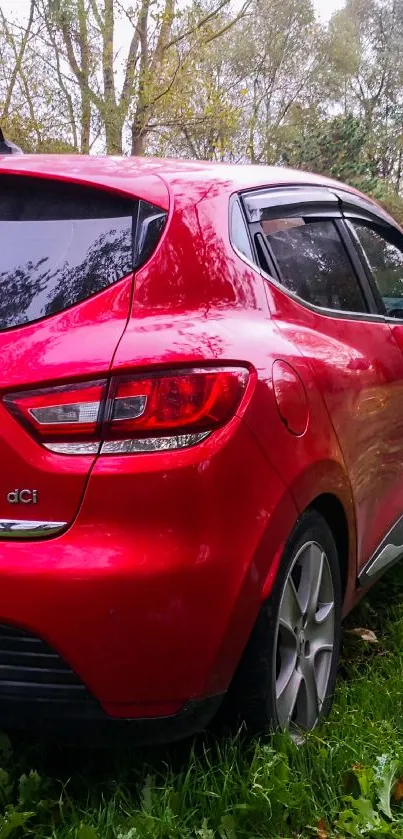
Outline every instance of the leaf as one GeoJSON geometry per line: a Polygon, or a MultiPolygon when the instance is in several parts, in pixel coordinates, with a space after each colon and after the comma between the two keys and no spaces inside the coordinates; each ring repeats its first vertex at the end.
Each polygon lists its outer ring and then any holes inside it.
{"type": "Polygon", "coordinates": [[[7,839],[12,833],[25,825],[35,814],[32,812],[18,812],[12,808],[7,813],[4,819],[0,825],[0,839],[7,839]]]}
{"type": "Polygon", "coordinates": [[[377,770],[376,774],[377,788],[377,795],[379,803],[379,808],[389,819],[393,820],[393,816],[390,805],[391,798],[398,765],[396,761],[385,762],[383,755],[377,762],[377,770]]]}
{"type": "MultiPolygon", "coordinates": [[[[99,839],[99,835],[93,826],[82,823],[79,827],[76,835],[78,839],[99,839]]],[[[0,839],[2,839],[1,834],[0,835],[0,839]]]]}
{"type": "MultiPolygon", "coordinates": [[[[359,787],[359,793],[362,798],[367,799],[372,798],[374,775],[373,769],[360,764],[354,764],[352,767],[352,775],[359,787]]],[[[353,789],[352,791],[354,796],[353,789]]]]}
{"type": "Polygon", "coordinates": [[[323,819],[320,819],[317,824],[317,833],[318,839],[328,839],[328,834],[327,830],[326,825],[323,819]]]}
{"type": "Polygon", "coordinates": [[[236,839],[235,822],[233,818],[230,814],[224,814],[221,819],[221,827],[220,834],[223,839],[236,839]]]}
{"type": "Polygon", "coordinates": [[[116,839],[140,839],[140,835],[136,827],[132,826],[126,831],[118,831],[116,839]]]}
{"type": "Polygon", "coordinates": [[[401,777],[399,778],[398,778],[395,784],[393,791],[393,797],[395,801],[399,802],[403,800],[403,778],[401,777]]]}
{"type": "Polygon", "coordinates": [[[358,637],[362,640],[371,643],[377,644],[378,640],[376,634],[372,630],[365,628],[353,628],[355,629],[345,631],[348,634],[353,635],[358,637]]]}
{"type": "Polygon", "coordinates": [[[42,785],[42,780],[40,775],[34,770],[30,770],[29,775],[23,774],[21,775],[19,781],[19,802],[20,806],[31,806],[36,803],[37,803],[41,796],[40,796],[42,785]]]}
{"type": "Polygon", "coordinates": [[[3,807],[12,800],[13,786],[10,780],[9,773],[0,767],[0,803],[3,807]]]}
{"type": "Polygon", "coordinates": [[[369,799],[361,798],[355,799],[350,796],[346,796],[344,800],[350,806],[345,810],[341,812],[336,825],[339,830],[358,839],[367,834],[371,834],[371,832],[379,829],[382,823],[379,814],[375,811],[371,802],[369,799]]]}
{"type": "Polygon", "coordinates": [[[141,794],[142,804],[142,809],[147,813],[151,813],[153,808],[153,794],[154,790],[155,780],[154,776],[147,774],[142,790],[141,794]]]}
{"type": "Polygon", "coordinates": [[[202,839],[214,839],[215,834],[213,830],[208,827],[207,819],[205,817],[202,822],[202,827],[196,830],[196,835],[202,839]]]}

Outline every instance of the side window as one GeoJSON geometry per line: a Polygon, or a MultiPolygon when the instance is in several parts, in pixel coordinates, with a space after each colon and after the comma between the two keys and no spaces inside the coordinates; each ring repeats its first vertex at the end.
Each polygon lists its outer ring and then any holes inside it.
{"type": "Polygon", "coordinates": [[[232,243],[237,249],[241,253],[252,262],[255,261],[253,256],[248,233],[244,219],[238,201],[233,201],[231,208],[230,231],[230,238],[232,243]]]}
{"type": "Polygon", "coordinates": [[[361,313],[367,310],[358,280],[334,222],[329,220],[315,221],[298,217],[266,219],[261,220],[261,226],[270,250],[277,264],[282,282],[288,289],[310,304],[320,307],[335,310],[361,313]]]}
{"type": "Polygon", "coordinates": [[[357,236],[373,276],[387,313],[391,317],[403,318],[403,252],[398,246],[385,238],[383,232],[363,222],[351,221],[350,223],[357,236]]]}

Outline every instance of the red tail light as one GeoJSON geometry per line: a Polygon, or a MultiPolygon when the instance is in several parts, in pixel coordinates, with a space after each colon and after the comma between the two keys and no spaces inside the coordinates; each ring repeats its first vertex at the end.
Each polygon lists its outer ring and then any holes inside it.
{"type": "Polygon", "coordinates": [[[188,446],[200,441],[209,433],[228,422],[235,413],[241,401],[249,376],[245,368],[228,367],[220,369],[197,369],[169,372],[160,372],[149,376],[113,378],[108,392],[106,380],[7,395],[3,397],[4,404],[32,435],[51,450],[66,453],[96,453],[102,443],[102,452],[147,451],[188,446]]]}

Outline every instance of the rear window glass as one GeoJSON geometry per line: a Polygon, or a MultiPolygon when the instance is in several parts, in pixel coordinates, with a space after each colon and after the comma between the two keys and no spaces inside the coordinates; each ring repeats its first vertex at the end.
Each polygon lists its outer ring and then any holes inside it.
{"type": "Polygon", "coordinates": [[[98,190],[58,182],[12,176],[0,176],[0,329],[6,329],[34,321],[60,311],[93,295],[133,271],[133,201],[98,190]]]}

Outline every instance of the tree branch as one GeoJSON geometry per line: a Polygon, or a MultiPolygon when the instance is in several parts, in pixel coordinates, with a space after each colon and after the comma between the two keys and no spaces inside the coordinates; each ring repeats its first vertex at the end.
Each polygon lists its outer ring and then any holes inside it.
{"type": "Polygon", "coordinates": [[[16,81],[21,68],[24,54],[34,19],[35,5],[35,0],[31,0],[29,16],[26,28],[18,52],[16,51],[14,39],[11,35],[5,17],[4,12],[0,9],[1,20],[3,25],[4,30],[11,41],[12,48],[15,54],[15,62],[8,86],[2,113],[2,119],[7,118],[16,81]]]}

